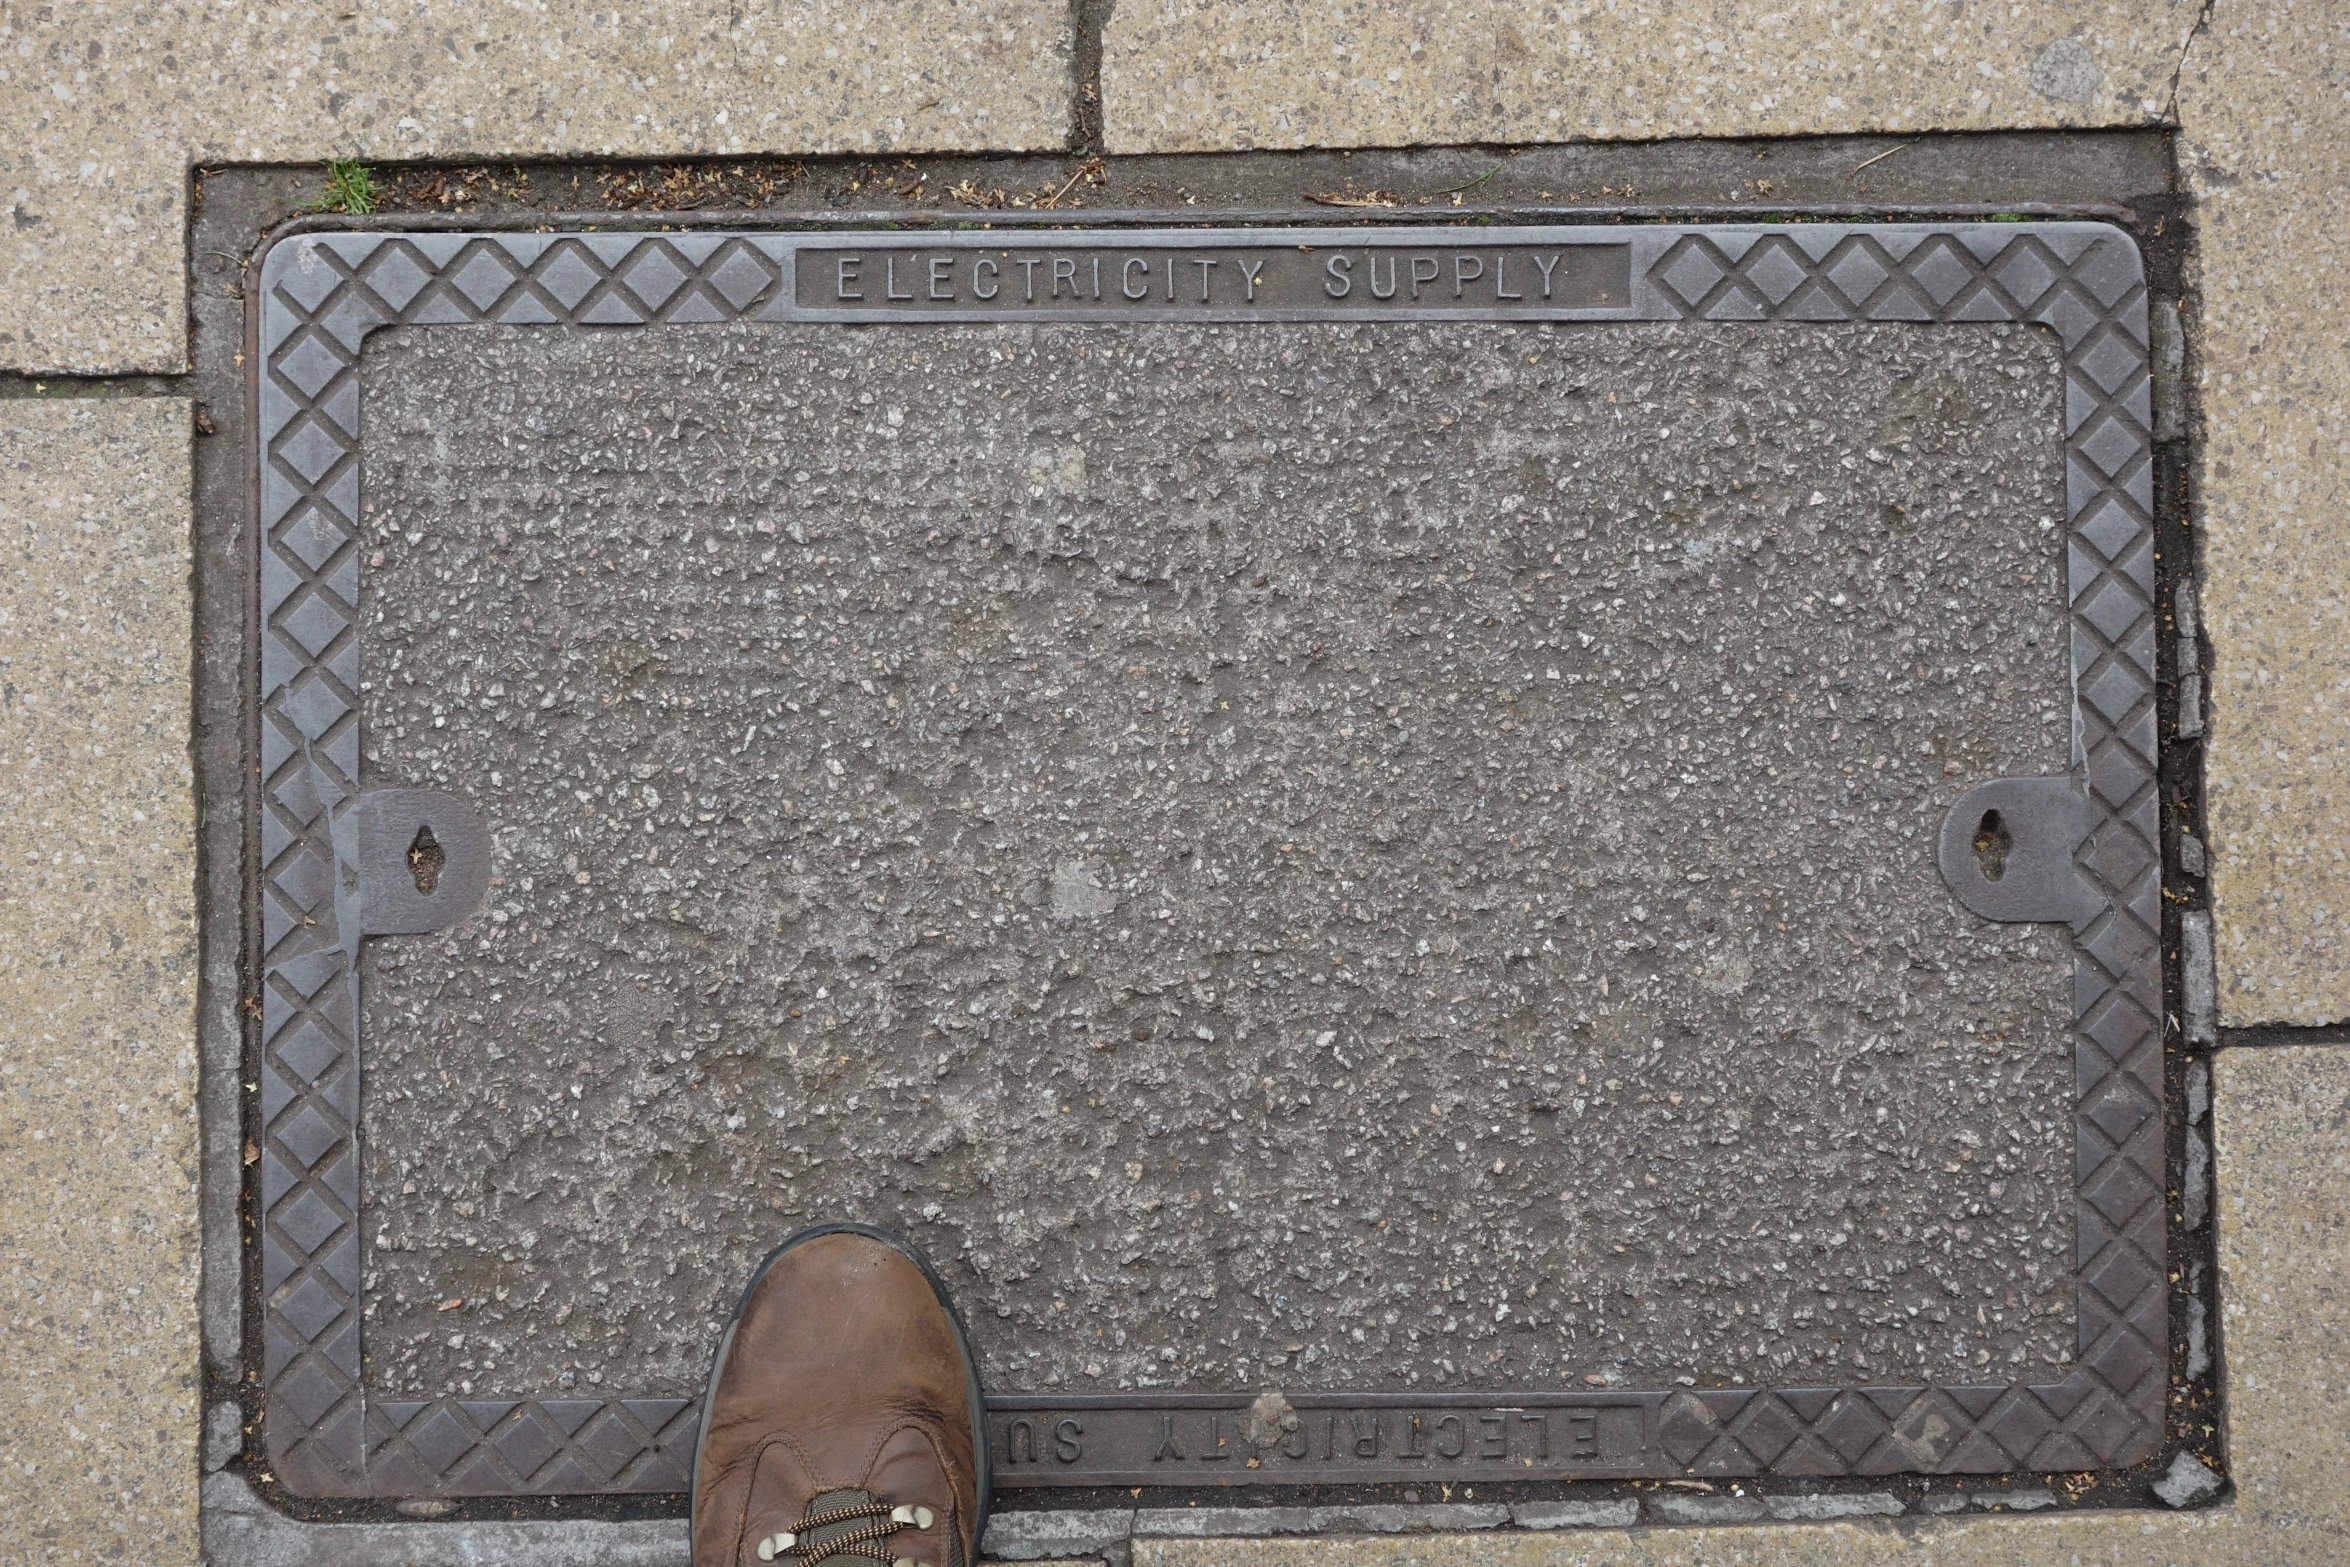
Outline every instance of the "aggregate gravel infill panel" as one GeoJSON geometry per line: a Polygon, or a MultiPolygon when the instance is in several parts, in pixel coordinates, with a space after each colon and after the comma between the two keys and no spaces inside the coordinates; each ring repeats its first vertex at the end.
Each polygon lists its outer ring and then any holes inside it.
{"type": "Polygon", "coordinates": [[[362,965],[375,1386],[400,1399],[459,1395],[490,1371],[520,1385],[691,1393],[749,1264],[794,1223],[849,1214],[905,1232],[936,1257],[973,1324],[989,1388],[1467,1390],[1768,1374],[1923,1380],[2064,1360],[2074,1331],[2069,1269],[2043,1245],[2068,1215],[2069,953],[2038,926],[1986,924],[1953,901],[1927,847],[1955,797],[1978,778],[2061,772],[2066,758],[2058,354],[2026,328],[1773,327],[1219,326],[682,327],[628,336],[504,327],[404,329],[370,345],[363,783],[464,791],[491,822],[500,879],[487,916],[438,937],[371,943],[362,965]]]}
{"type": "Polygon", "coordinates": [[[270,1449],[287,1484],[313,1495],[680,1489],[708,1344],[748,1266],[790,1228],[833,1215],[893,1223],[929,1248],[974,1320],[1005,1485],[1368,1481],[1421,1475],[1876,1474],[2131,1463],[2159,1436],[2162,1228],[2143,283],[2127,241],[2095,224],[1415,232],[1057,235],[1025,254],[1000,236],[327,236],[278,245],[263,267],[261,753],[261,1291],[270,1449]],[[2075,924],[1989,924],[1953,895],[1945,813],[1980,783],[2071,775],[2088,835],[2016,839],[2075,924]]]}

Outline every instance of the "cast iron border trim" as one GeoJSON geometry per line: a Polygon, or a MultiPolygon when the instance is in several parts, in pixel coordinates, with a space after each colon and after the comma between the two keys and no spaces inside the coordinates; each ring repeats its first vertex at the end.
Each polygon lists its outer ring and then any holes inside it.
{"type": "MultiPolygon", "coordinates": [[[[1638,1416],[1640,1462],[1490,1470],[1287,1468],[1279,1438],[1231,1477],[1205,1465],[1132,1474],[1042,1456],[999,1484],[1307,1484],[1451,1473],[1486,1479],[2072,1471],[2137,1463],[2161,1448],[2167,1353],[2151,416],[2145,272],[2130,237],[2100,222],[1502,227],[1053,232],[1053,247],[1334,244],[1354,233],[1384,247],[1415,238],[1456,249],[1516,242],[1630,244],[1632,303],[1582,320],[2026,322],[2051,328],[2065,348],[2065,431],[2075,779],[2087,785],[2091,826],[2074,865],[2105,906],[2074,935],[2078,1358],[2064,1379],[2034,1384],[1703,1389],[1445,1398],[1299,1393],[1295,1407],[1414,1413],[1616,1407],[1638,1416]]],[[[343,872],[322,793],[357,794],[359,416],[356,366],[367,334],[387,324],[608,324],[797,318],[780,294],[800,245],[838,246],[842,233],[373,233],[290,235],[262,259],[254,397],[260,581],[256,948],[262,955],[257,1248],[248,1248],[249,1281],[261,1292],[266,1441],[279,1477],[296,1493],[351,1497],[677,1492],[686,1488],[696,1413],[682,1398],[377,1400],[361,1382],[357,1008],[331,895],[343,872]]],[[[1246,1412],[1242,1394],[991,1399],[991,1426],[1002,1443],[1014,1421],[1246,1412]]],[[[916,234],[856,235],[881,248],[1020,244],[1008,231],[916,234]]],[[[1030,319],[1101,319],[1100,313],[1036,310],[1030,319]]],[[[1242,313],[1200,309],[1185,320],[1249,319],[1242,313]]]]}

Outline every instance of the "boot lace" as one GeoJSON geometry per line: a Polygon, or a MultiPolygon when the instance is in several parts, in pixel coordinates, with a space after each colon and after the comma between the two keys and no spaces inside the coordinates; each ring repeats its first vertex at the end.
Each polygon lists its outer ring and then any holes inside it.
{"type": "Polygon", "coordinates": [[[896,1567],[922,1567],[911,1558],[896,1558],[881,1543],[902,1528],[928,1529],[935,1520],[930,1508],[892,1504],[874,1499],[837,1501],[823,1498],[812,1500],[797,1530],[773,1534],[760,1540],[756,1553],[761,1562],[790,1561],[813,1563],[835,1556],[858,1556],[896,1567]]]}

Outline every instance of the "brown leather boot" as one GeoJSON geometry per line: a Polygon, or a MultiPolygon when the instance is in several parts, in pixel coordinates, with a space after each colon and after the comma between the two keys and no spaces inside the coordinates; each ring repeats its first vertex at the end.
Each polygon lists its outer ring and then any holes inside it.
{"type": "Polygon", "coordinates": [[[802,1231],[770,1254],[753,1277],[718,1347],[703,1410],[693,1481],[693,1566],[861,1567],[858,1559],[924,1567],[972,1567],[984,1527],[990,1486],[983,1408],[974,1357],[959,1319],[929,1263],[910,1244],[865,1225],[833,1224],[802,1231]]]}

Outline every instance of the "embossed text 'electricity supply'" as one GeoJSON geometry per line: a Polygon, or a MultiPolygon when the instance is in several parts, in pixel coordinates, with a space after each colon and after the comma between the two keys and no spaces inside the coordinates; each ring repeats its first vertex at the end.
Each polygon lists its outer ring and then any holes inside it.
{"type": "Polygon", "coordinates": [[[1134,1408],[1100,1396],[992,1400],[989,1419],[999,1485],[1052,1484],[1055,1472],[1083,1469],[1092,1484],[1164,1483],[1171,1472],[1218,1474],[1201,1466],[1229,1463],[1263,1483],[1392,1481],[1434,1476],[1500,1480],[1563,1472],[1589,1478],[1641,1475],[1653,1470],[1656,1446],[1648,1410],[1656,1401],[1641,1394],[1539,1395],[1501,1406],[1390,1398],[1348,1400],[1303,1393],[1272,1408],[1237,1398],[1224,1403],[1194,1398],[1168,1408],[1134,1408]]]}
{"type": "Polygon", "coordinates": [[[954,314],[1099,308],[1104,315],[1245,310],[1373,315],[1399,308],[1459,307],[1487,317],[1499,312],[1621,309],[1631,303],[1630,247],[1623,244],[1511,244],[1472,246],[1356,244],[1265,248],[1078,245],[904,248],[808,247],[796,252],[795,301],[802,309],[954,314]]]}

